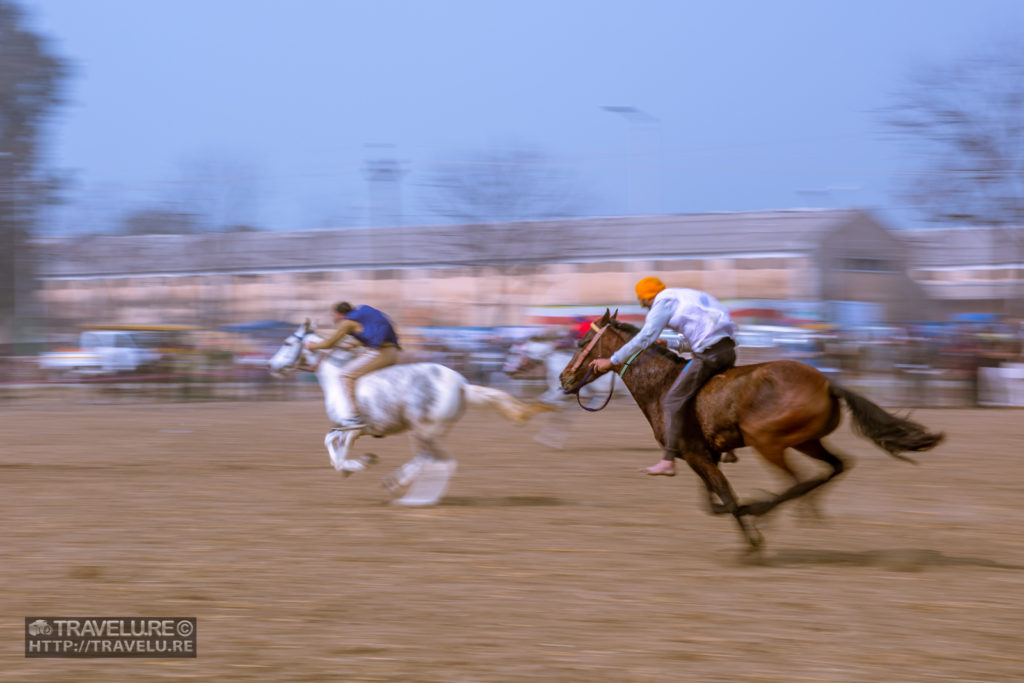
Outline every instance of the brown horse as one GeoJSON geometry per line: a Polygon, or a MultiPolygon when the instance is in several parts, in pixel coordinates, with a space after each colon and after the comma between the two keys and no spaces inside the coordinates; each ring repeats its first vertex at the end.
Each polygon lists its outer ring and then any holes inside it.
{"type": "MultiPolygon", "coordinates": [[[[701,449],[689,448],[684,459],[706,484],[712,512],[733,514],[751,548],[759,549],[763,537],[744,517],[762,515],[784,502],[804,495],[840,475],[846,467],[842,459],[825,448],[820,440],[834,430],[840,422],[840,400],[846,402],[858,432],[895,457],[910,461],[899,453],[932,449],[944,438],[942,433],[932,433],[918,423],[891,414],[864,397],[836,385],[815,368],[799,362],[784,360],[734,367],[711,378],[700,391],[686,419],[700,426],[704,437],[701,449]],[[789,475],[793,485],[776,496],[741,505],[719,466],[721,454],[743,446],[752,446],[770,463],[789,475]],[[832,467],[830,474],[800,481],[785,459],[786,448],[793,448],[832,467]]],[[[687,363],[684,359],[660,345],[652,345],[629,361],[621,371],[621,377],[651,425],[658,442],[664,447],[663,397],[687,363]]],[[[563,389],[572,394],[597,377],[588,367],[592,359],[609,356],[637,333],[639,328],[618,320],[608,310],[579,342],[577,351],[560,376],[563,389]]]]}

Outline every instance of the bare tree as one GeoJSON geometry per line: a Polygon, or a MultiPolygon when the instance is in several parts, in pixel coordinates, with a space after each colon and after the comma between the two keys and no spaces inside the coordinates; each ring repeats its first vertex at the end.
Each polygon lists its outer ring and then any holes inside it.
{"type": "Polygon", "coordinates": [[[462,155],[459,160],[436,162],[425,184],[424,202],[429,210],[439,215],[465,223],[483,223],[579,216],[586,204],[586,198],[573,171],[538,150],[514,146],[509,148],[483,151],[462,155]]]}
{"type": "Polygon", "coordinates": [[[172,185],[169,201],[176,205],[181,213],[195,215],[202,226],[211,231],[221,231],[237,225],[252,225],[253,215],[257,210],[261,194],[258,176],[251,164],[223,155],[208,154],[191,159],[182,165],[182,177],[172,185]]]}
{"type": "Polygon", "coordinates": [[[202,232],[200,221],[196,215],[168,208],[143,208],[126,213],[121,220],[119,228],[120,233],[128,235],[150,235],[159,234],[163,235],[188,234],[202,232]]]}
{"type": "Polygon", "coordinates": [[[58,179],[44,168],[43,142],[47,116],[62,103],[61,93],[68,70],[66,63],[54,54],[43,37],[28,29],[21,7],[9,0],[0,0],[0,137],[0,337],[9,320],[14,322],[11,328],[18,334],[19,320],[26,317],[25,309],[33,283],[32,261],[28,251],[28,238],[33,232],[39,210],[55,199],[58,179]]]}
{"type": "Polygon", "coordinates": [[[124,234],[136,235],[155,234],[190,234],[208,232],[246,232],[259,230],[245,217],[253,212],[259,196],[256,175],[242,162],[212,156],[196,157],[182,166],[181,177],[170,184],[163,200],[125,212],[120,219],[117,232],[124,234]]]}
{"type": "Polygon", "coordinates": [[[916,173],[911,173],[902,194],[931,221],[947,224],[996,227],[1003,257],[1012,264],[1024,261],[1024,44],[1013,40],[957,62],[930,67],[913,75],[895,103],[887,112],[887,125],[906,142],[922,165],[916,173]]]}
{"type": "Polygon", "coordinates": [[[924,167],[914,176],[907,189],[908,197],[924,210],[929,219],[941,222],[972,223],[991,225],[1024,225],[1024,52],[1020,44],[1005,44],[1000,50],[951,64],[934,67],[914,75],[889,114],[888,123],[921,157],[924,167]]]}
{"type": "MultiPolygon", "coordinates": [[[[499,299],[503,305],[494,305],[493,301],[468,301],[470,305],[485,307],[492,315],[491,325],[506,324],[514,305],[509,282],[522,268],[518,246],[522,237],[521,231],[508,223],[521,221],[566,218],[581,215],[588,203],[588,196],[582,191],[575,171],[540,151],[519,146],[463,154],[459,160],[435,163],[425,186],[425,204],[434,213],[462,223],[477,224],[475,238],[462,246],[476,263],[491,268],[501,283],[499,299]]],[[[556,230],[544,234],[556,251],[561,237],[556,230]]]]}

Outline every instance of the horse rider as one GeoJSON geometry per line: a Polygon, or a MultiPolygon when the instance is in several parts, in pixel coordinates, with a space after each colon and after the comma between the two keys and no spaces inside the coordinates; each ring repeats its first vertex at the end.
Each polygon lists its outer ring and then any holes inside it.
{"type": "Polygon", "coordinates": [[[575,349],[577,343],[586,333],[590,331],[591,322],[589,318],[578,316],[573,318],[571,322],[565,326],[555,342],[555,349],[562,350],[575,349]]]}
{"type": "Polygon", "coordinates": [[[590,363],[594,372],[604,372],[620,367],[637,353],[658,342],[661,332],[667,328],[679,333],[680,351],[691,351],[692,357],[666,394],[664,400],[664,455],[657,464],[643,469],[649,475],[675,476],[675,458],[680,456],[680,441],[687,451],[702,437],[693,407],[693,400],[702,386],[714,375],[736,365],[735,328],[728,313],[718,300],[706,292],[684,288],[669,288],[657,277],[645,277],[636,284],[635,291],[640,303],[649,310],[641,330],[628,342],[608,358],[597,358],[590,363]]]}
{"type": "Polygon", "coordinates": [[[355,392],[356,380],[372,371],[396,364],[400,350],[397,334],[391,321],[384,313],[370,306],[362,305],[355,308],[345,301],[336,304],[332,313],[336,328],[332,335],[320,342],[307,341],[307,348],[316,351],[332,348],[347,335],[352,337],[363,347],[341,369],[341,381],[348,415],[340,420],[337,427],[343,430],[352,430],[366,428],[365,421],[358,411],[355,392]]]}

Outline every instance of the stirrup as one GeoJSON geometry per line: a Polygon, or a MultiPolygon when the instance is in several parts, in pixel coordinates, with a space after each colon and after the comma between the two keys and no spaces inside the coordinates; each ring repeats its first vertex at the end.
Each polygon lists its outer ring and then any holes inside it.
{"type": "Polygon", "coordinates": [[[361,429],[365,429],[367,426],[365,422],[360,418],[347,418],[340,421],[333,429],[335,431],[347,431],[361,429]]]}

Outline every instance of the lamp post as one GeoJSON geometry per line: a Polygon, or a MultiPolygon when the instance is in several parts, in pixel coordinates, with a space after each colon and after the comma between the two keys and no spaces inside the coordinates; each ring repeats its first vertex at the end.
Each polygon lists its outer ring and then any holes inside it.
{"type": "Polygon", "coordinates": [[[661,180],[657,162],[659,151],[658,128],[661,122],[651,114],[632,106],[603,106],[603,110],[623,117],[629,125],[629,155],[627,167],[627,204],[629,213],[634,215],[645,211],[656,213],[660,210],[660,193],[658,189],[661,180]],[[647,201],[640,201],[639,183],[642,175],[651,175],[645,180],[649,187],[647,191],[647,201]],[[648,170],[648,174],[641,173],[648,170]]]}

